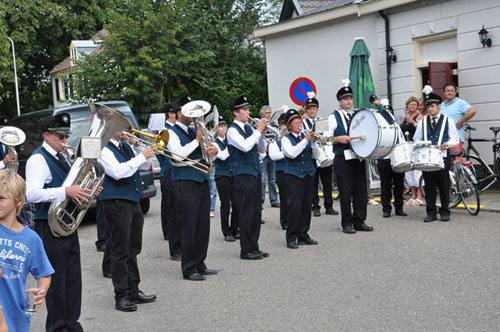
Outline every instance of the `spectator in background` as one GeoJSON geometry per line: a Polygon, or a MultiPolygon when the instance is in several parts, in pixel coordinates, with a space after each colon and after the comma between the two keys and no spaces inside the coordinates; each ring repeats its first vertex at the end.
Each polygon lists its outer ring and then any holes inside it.
{"type": "MultiPolygon", "coordinates": [[[[276,176],[275,167],[275,163],[269,156],[269,151],[268,144],[266,141],[266,152],[261,164],[262,168],[262,203],[266,202],[265,201],[266,177],[268,182],[269,188],[269,196],[270,202],[272,207],[279,207],[280,205],[277,194],[276,176]]],[[[265,118],[269,121],[272,115],[272,111],[271,106],[265,105],[260,108],[261,119],[265,118]]],[[[271,133],[267,132],[265,134],[266,139],[270,140],[274,137],[271,133]]]]}

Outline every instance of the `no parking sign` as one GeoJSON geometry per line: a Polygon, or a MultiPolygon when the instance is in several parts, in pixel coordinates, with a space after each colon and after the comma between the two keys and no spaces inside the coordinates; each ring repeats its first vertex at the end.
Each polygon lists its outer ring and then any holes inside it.
{"type": "Polygon", "coordinates": [[[300,106],[304,106],[305,102],[308,98],[307,93],[313,91],[316,95],[316,87],[314,83],[309,79],[305,77],[299,77],[293,81],[290,87],[289,93],[291,98],[294,103],[300,106]]]}

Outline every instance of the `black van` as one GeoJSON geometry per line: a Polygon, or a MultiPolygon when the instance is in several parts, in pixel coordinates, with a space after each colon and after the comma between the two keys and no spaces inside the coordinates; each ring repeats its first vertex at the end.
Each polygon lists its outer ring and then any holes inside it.
{"type": "MultiPolygon", "coordinates": [[[[20,128],[26,135],[26,139],[24,143],[17,147],[19,166],[19,174],[25,178],[25,168],[27,160],[35,149],[40,146],[43,141],[43,134],[40,129],[39,120],[44,117],[62,113],[66,113],[70,114],[71,122],[71,134],[68,141],[73,148],[76,148],[80,138],[88,134],[92,122],[93,116],[88,108],[88,104],[74,105],[31,112],[15,117],[10,121],[10,125],[20,128]]],[[[152,169],[140,171],[144,196],[141,202],[141,206],[143,213],[148,213],[150,205],[150,198],[155,196],[157,190],[154,184],[154,177],[152,169]]],[[[120,112],[127,118],[134,129],[140,129],[138,122],[128,104],[124,101],[96,102],[105,105],[120,112]]]]}

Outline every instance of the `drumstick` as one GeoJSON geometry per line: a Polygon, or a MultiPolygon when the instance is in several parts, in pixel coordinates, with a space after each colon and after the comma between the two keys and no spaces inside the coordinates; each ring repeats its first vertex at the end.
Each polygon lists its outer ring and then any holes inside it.
{"type": "Polygon", "coordinates": [[[350,140],[358,139],[365,140],[366,138],[367,137],[363,134],[361,134],[361,135],[353,137],[350,137],[350,140]]]}
{"type": "Polygon", "coordinates": [[[409,141],[409,134],[411,134],[407,131],[405,132],[406,140],[409,141]]]}

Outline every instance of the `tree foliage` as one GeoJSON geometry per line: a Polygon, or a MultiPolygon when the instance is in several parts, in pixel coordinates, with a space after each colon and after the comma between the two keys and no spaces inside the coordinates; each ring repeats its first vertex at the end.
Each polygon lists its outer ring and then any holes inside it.
{"type": "Polygon", "coordinates": [[[71,41],[77,39],[87,39],[101,29],[104,22],[108,20],[108,10],[116,8],[115,3],[123,3],[116,0],[88,0],[84,1],[74,0],[1,0],[0,5],[0,110],[2,115],[12,116],[16,114],[16,108],[12,51],[8,36],[14,41],[15,45],[17,72],[19,87],[21,111],[26,112],[52,106],[52,91],[49,75],[49,71],[57,64],[69,55],[68,47],[71,41]]]}
{"type": "MultiPolygon", "coordinates": [[[[255,0],[217,0],[191,1],[185,0],[167,1],[136,0],[110,15],[110,22],[105,26],[111,33],[102,44],[102,52],[95,56],[90,56],[79,62],[80,70],[74,80],[79,101],[121,99],[128,101],[139,118],[146,119],[150,113],[161,112],[163,103],[176,98],[185,93],[189,93],[194,99],[202,99],[219,106],[220,111],[224,109],[231,98],[243,94],[247,94],[255,108],[267,102],[267,92],[264,81],[265,73],[265,62],[263,46],[259,42],[249,39],[252,30],[258,26],[261,13],[265,1],[255,0]]],[[[229,120],[228,110],[224,116],[229,120]]]]}

